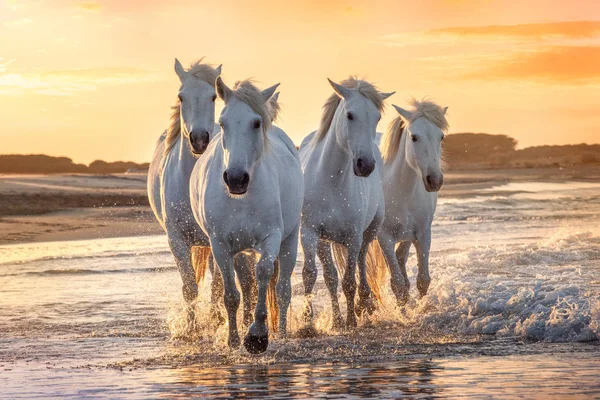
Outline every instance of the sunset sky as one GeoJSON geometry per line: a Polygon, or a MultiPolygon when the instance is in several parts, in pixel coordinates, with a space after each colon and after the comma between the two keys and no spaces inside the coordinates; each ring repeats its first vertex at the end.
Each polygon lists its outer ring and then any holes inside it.
{"type": "MultiPolygon", "coordinates": [[[[331,92],[326,77],[339,81],[352,74],[369,78],[383,90],[398,92],[387,101],[403,107],[410,96],[432,98],[449,109],[450,132],[479,132],[507,134],[516,138],[520,147],[544,144],[600,143],[600,1],[513,0],[267,1],[196,0],[172,1],[147,0],[128,1],[0,0],[0,153],[41,153],[68,157],[87,164],[95,159],[149,161],[157,138],[168,124],[169,108],[175,101],[179,83],[172,66],[176,56],[186,65],[204,55],[209,63],[223,64],[223,77],[227,83],[253,76],[262,88],[280,82],[282,117],[279,124],[297,143],[317,126],[323,102],[331,92]]],[[[389,106],[378,130],[384,130],[395,111],[389,106]]]]}

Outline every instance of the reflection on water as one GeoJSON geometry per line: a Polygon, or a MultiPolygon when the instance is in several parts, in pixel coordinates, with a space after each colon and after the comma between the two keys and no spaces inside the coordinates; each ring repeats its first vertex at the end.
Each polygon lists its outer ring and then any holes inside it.
{"type": "Polygon", "coordinates": [[[197,304],[197,326],[189,327],[181,300],[181,282],[163,236],[0,246],[0,398],[64,396],[77,398],[87,396],[118,398],[209,396],[242,397],[449,397],[534,394],[543,397],[568,394],[600,395],[597,372],[600,349],[600,185],[585,184],[545,185],[518,184],[480,192],[469,198],[442,199],[435,224],[431,263],[432,284],[428,295],[420,300],[415,291],[416,257],[410,256],[407,267],[413,294],[405,308],[395,309],[393,293],[384,290],[384,304],[354,332],[332,332],[329,296],[320,274],[315,289],[316,338],[301,337],[303,294],[300,259],[294,275],[289,340],[273,339],[266,354],[256,358],[243,351],[229,351],[226,346],[227,328],[207,321],[208,285],[202,289],[197,304]]]}
{"type": "Polygon", "coordinates": [[[49,396],[78,398],[100,396],[104,398],[195,398],[199,397],[226,398],[454,398],[460,397],[545,398],[591,397],[600,395],[600,381],[598,377],[598,350],[586,353],[577,353],[575,357],[559,353],[497,357],[481,356],[432,358],[423,356],[401,359],[392,362],[342,363],[318,363],[314,364],[288,363],[264,365],[225,366],[217,368],[197,367],[122,370],[85,368],[70,370],[51,367],[34,369],[20,365],[5,368],[0,376],[1,394],[10,399],[25,394],[28,398],[49,396]],[[29,379],[24,371],[32,372],[38,379],[29,379]]]}

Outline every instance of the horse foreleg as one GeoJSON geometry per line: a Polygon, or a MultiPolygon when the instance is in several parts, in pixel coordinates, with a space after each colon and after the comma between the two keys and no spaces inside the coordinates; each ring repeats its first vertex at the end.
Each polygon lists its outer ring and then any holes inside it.
{"type": "Polygon", "coordinates": [[[229,252],[214,241],[211,241],[211,246],[213,250],[213,255],[221,273],[224,287],[224,303],[228,316],[229,331],[228,344],[230,348],[238,348],[240,344],[240,340],[237,325],[237,311],[239,307],[240,299],[240,294],[236,286],[235,280],[234,263],[233,257],[229,252]]]}
{"type": "Polygon", "coordinates": [[[260,258],[256,266],[256,270],[258,289],[258,295],[257,304],[255,310],[254,321],[250,327],[247,334],[244,339],[244,346],[249,353],[258,354],[266,351],[268,344],[267,307],[266,301],[268,286],[274,271],[274,262],[279,253],[281,244],[281,234],[273,234],[264,239],[256,248],[260,255],[260,258]]]}
{"type": "MultiPolygon", "coordinates": [[[[400,265],[399,260],[395,251],[395,246],[396,242],[392,236],[380,231],[378,237],[378,241],[390,273],[391,284],[392,290],[396,298],[398,306],[403,306],[408,300],[409,283],[404,266],[405,262],[400,265]]],[[[410,242],[400,242],[398,250],[408,256],[408,251],[410,247],[410,242]],[[407,247],[405,243],[409,243],[407,247]]]]}
{"type": "Polygon", "coordinates": [[[337,290],[338,288],[338,274],[331,252],[331,245],[327,242],[323,240],[320,240],[318,246],[318,256],[323,266],[323,274],[325,282],[330,294],[332,305],[333,329],[342,329],[343,325],[343,321],[340,309],[337,290]]]}
{"type": "Polygon", "coordinates": [[[304,264],[302,274],[305,293],[305,301],[306,305],[304,313],[304,318],[306,323],[311,323],[313,318],[312,299],[311,300],[312,293],[317,277],[316,257],[317,243],[319,238],[317,233],[311,229],[303,226],[301,228],[301,244],[303,249],[304,259],[304,264]]]}
{"type": "Polygon", "coordinates": [[[358,240],[353,240],[347,248],[347,265],[343,279],[342,286],[347,302],[347,318],[346,325],[348,329],[355,328],[357,325],[355,306],[355,297],[357,285],[356,284],[356,267],[361,245],[361,241],[359,237],[358,240]]]}
{"type": "Polygon", "coordinates": [[[176,262],[183,283],[182,287],[183,297],[188,304],[194,301],[198,294],[198,287],[196,281],[196,275],[192,264],[191,255],[191,247],[185,241],[172,237],[174,238],[169,238],[169,245],[176,262]]]}
{"type": "Polygon", "coordinates": [[[214,256],[211,254],[208,261],[209,265],[209,269],[211,273],[212,277],[211,288],[211,294],[210,317],[212,320],[216,321],[219,325],[224,322],[224,319],[219,308],[219,304],[221,304],[223,297],[224,289],[222,276],[219,268],[215,266],[214,256]]]}
{"type": "Polygon", "coordinates": [[[296,263],[298,246],[299,228],[292,230],[292,234],[281,243],[281,247],[279,253],[280,273],[276,288],[279,305],[279,332],[281,337],[287,337],[287,316],[289,307],[291,300],[291,278],[296,263]]]}
{"type": "Polygon", "coordinates": [[[357,306],[357,314],[361,316],[363,310],[370,314],[374,312],[376,308],[373,293],[367,279],[367,272],[366,259],[370,242],[371,241],[363,240],[358,258],[359,278],[359,300],[357,306]]]}
{"type": "Polygon", "coordinates": [[[431,241],[431,234],[429,229],[423,236],[414,241],[417,254],[418,263],[417,286],[419,292],[421,296],[425,296],[427,294],[431,279],[429,273],[429,256],[431,241]]]}
{"type": "Polygon", "coordinates": [[[255,305],[256,299],[256,292],[255,285],[256,285],[254,269],[254,262],[251,258],[254,254],[239,253],[235,258],[234,263],[236,273],[242,290],[243,308],[243,322],[244,326],[249,327],[253,320],[252,310],[255,305]]]}

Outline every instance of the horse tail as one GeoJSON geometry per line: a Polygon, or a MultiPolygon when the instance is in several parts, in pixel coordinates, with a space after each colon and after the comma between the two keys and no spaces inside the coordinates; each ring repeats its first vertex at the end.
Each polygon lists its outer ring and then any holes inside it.
{"type": "Polygon", "coordinates": [[[387,264],[385,258],[378,241],[374,240],[369,246],[366,261],[367,276],[370,287],[380,304],[382,303],[382,294],[387,275],[387,264]]]}
{"type": "MultiPolygon", "coordinates": [[[[385,259],[377,241],[373,241],[369,245],[366,261],[367,282],[377,301],[382,305],[382,289],[385,276],[385,268],[380,268],[380,265],[385,266],[385,259]],[[380,264],[382,260],[384,264],[380,264]]],[[[333,255],[337,271],[342,278],[344,274],[347,264],[347,249],[343,245],[336,243],[332,244],[333,255]]]]}
{"type": "Polygon", "coordinates": [[[267,301],[268,319],[269,329],[273,332],[278,332],[279,310],[278,299],[277,297],[276,286],[279,279],[279,261],[277,258],[274,263],[274,271],[272,276],[269,282],[267,292],[267,301]]]}
{"type": "Polygon", "coordinates": [[[331,244],[334,261],[335,266],[340,276],[343,277],[345,273],[347,264],[347,251],[346,247],[340,244],[336,243],[331,244]]]}
{"type": "Polygon", "coordinates": [[[211,251],[210,247],[193,246],[191,252],[192,264],[195,272],[196,278],[196,282],[198,285],[203,282],[209,265],[209,259],[211,255],[211,251]]]}

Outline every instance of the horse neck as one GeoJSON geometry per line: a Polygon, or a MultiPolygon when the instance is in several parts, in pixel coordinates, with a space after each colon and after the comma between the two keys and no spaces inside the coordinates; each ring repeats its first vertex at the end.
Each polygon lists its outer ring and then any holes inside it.
{"type": "Polygon", "coordinates": [[[410,192],[416,188],[419,184],[423,184],[420,181],[421,179],[418,174],[409,164],[406,157],[407,133],[403,131],[398,150],[394,159],[389,166],[388,171],[394,182],[402,187],[404,192],[410,192]]]}
{"type": "Polygon", "coordinates": [[[181,133],[177,141],[173,146],[171,150],[171,159],[177,163],[177,167],[182,173],[186,175],[190,175],[195,165],[197,159],[196,155],[192,151],[191,144],[183,136],[181,133]]]}
{"type": "Polygon", "coordinates": [[[339,110],[340,104],[327,133],[324,138],[323,150],[321,157],[320,164],[321,168],[331,173],[330,176],[334,176],[334,180],[339,181],[339,174],[347,175],[348,173],[353,174],[352,163],[352,156],[348,148],[344,147],[340,142],[340,139],[344,137],[347,133],[343,131],[345,129],[339,118],[339,110]]]}

